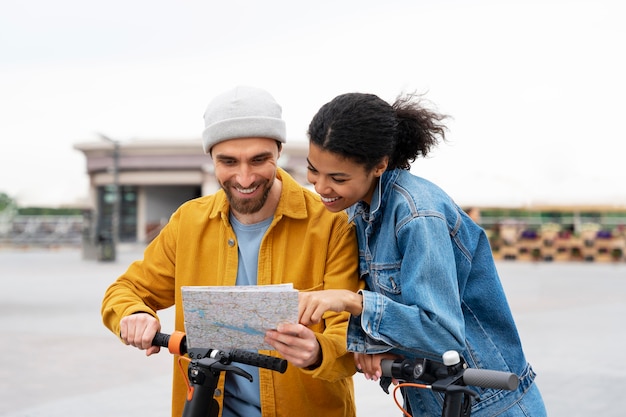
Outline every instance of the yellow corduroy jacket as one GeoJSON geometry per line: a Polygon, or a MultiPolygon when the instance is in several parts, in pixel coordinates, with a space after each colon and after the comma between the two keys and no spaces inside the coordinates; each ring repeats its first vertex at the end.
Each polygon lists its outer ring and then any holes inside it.
{"type": "MultiPolygon", "coordinates": [[[[238,249],[234,232],[229,221],[229,204],[221,189],[215,194],[191,200],[181,205],[161,232],[146,248],[143,260],[135,261],[106,291],[102,307],[103,322],[114,334],[119,335],[121,318],[137,312],[147,312],[157,317],[157,311],[175,305],[175,330],[185,331],[180,286],[207,285],[235,285],[238,263],[238,249]]],[[[345,213],[331,213],[321,203],[317,195],[301,186],[281,168],[277,176],[282,182],[282,194],[273,220],[262,241],[259,254],[258,285],[290,283],[298,290],[347,289],[356,291],[359,287],[357,268],[358,260],[357,244],[353,226],[349,224],[345,213]]],[[[352,353],[346,351],[346,331],[349,314],[328,312],[321,323],[310,327],[315,332],[323,353],[323,361],[317,369],[309,370],[290,365],[284,374],[260,369],[260,390],[263,417],[341,417],[356,416],[352,378],[355,370],[352,353]]],[[[174,358],[172,417],[181,417],[187,388],[182,374],[174,358]]],[[[223,373],[217,391],[223,393],[223,373]]],[[[223,398],[217,394],[221,416],[223,398]]],[[[261,351],[266,354],[278,355],[275,351],[261,351]]]]}

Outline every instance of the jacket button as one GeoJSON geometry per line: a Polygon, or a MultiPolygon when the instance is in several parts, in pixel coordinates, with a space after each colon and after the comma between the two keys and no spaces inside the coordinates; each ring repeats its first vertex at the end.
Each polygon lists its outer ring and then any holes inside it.
{"type": "Polygon", "coordinates": [[[220,397],[222,393],[220,389],[215,389],[214,394],[215,397],[220,397]]]}
{"type": "Polygon", "coordinates": [[[232,239],[228,239],[228,245],[231,247],[233,247],[235,243],[236,242],[232,239]]]}

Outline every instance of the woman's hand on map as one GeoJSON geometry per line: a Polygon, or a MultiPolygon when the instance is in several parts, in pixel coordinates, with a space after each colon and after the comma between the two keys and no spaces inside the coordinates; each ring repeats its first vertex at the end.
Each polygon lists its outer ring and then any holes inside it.
{"type": "Polygon", "coordinates": [[[318,291],[302,292],[299,293],[299,322],[304,325],[309,325],[319,323],[322,319],[324,313],[328,311],[339,312],[346,311],[357,317],[362,311],[362,295],[348,290],[331,289],[318,291]]]}

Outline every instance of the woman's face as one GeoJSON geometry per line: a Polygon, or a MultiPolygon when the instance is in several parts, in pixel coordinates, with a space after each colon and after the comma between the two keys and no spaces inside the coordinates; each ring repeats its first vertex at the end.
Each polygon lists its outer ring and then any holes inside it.
{"type": "Polygon", "coordinates": [[[361,165],[340,155],[327,151],[310,142],[309,148],[307,180],[314,186],[315,190],[321,197],[323,203],[330,212],[338,212],[347,208],[362,200],[369,204],[378,179],[386,169],[387,164],[386,160],[369,172],[361,165]]]}

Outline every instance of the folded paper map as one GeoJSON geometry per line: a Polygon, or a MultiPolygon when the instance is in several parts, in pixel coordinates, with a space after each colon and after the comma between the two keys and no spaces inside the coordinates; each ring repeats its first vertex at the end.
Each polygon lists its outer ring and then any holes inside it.
{"type": "Polygon", "coordinates": [[[206,348],[224,350],[234,349],[273,350],[271,346],[263,342],[265,333],[268,329],[276,329],[277,325],[284,322],[297,323],[298,317],[298,291],[293,288],[292,284],[283,284],[279,285],[249,286],[182,286],[182,294],[185,328],[188,348],[206,348]]]}

